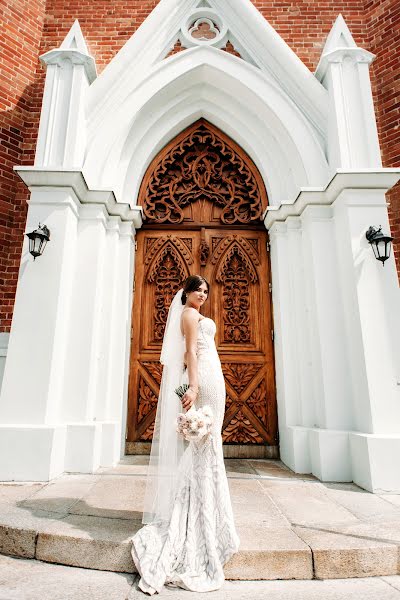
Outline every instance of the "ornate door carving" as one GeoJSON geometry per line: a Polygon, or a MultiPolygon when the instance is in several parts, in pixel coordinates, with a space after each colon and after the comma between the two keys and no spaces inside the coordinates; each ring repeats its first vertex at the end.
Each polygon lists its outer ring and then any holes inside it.
{"type": "Polygon", "coordinates": [[[139,198],[144,210],[145,222],[137,237],[134,304],[133,309],[127,433],[127,452],[145,452],[151,441],[162,369],[159,359],[165,324],[170,301],[182,282],[189,274],[198,273],[205,276],[211,287],[210,299],[204,307],[204,315],[215,319],[217,327],[216,342],[226,382],[227,393],[223,437],[225,444],[252,446],[277,446],[277,422],[274,373],[269,262],[267,251],[267,234],[260,218],[268,202],[264,185],[256,167],[240,147],[205,120],[200,120],[179,135],[159,153],[149,166],[142,183],[139,198]]]}
{"type": "Polygon", "coordinates": [[[216,342],[221,361],[227,388],[226,411],[223,429],[223,439],[225,443],[277,445],[277,429],[269,281],[269,272],[266,248],[266,232],[233,230],[205,229],[198,231],[139,231],[138,242],[132,334],[132,347],[127,440],[133,442],[151,442],[162,369],[159,359],[165,324],[169,305],[181,282],[191,273],[202,273],[211,284],[210,300],[205,305],[203,314],[214,319],[217,326],[216,342]]]}
{"type": "Polygon", "coordinates": [[[162,372],[162,366],[159,360],[167,315],[170,303],[182,282],[189,274],[199,272],[199,239],[198,232],[172,232],[140,230],[137,235],[138,244],[135,277],[135,294],[132,317],[132,328],[127,437],[128,441],[149,442],[152,438],[155,415],[162,372]]]}
{"type": "Polygon", "coordinates": [[[268,203],[264,184],[260,175],[254,164],[241,148],[231,139],[204,119],[200,119],[170,142],[151,163],[142,181],[138,203],[143,206],[144,216],[148,223],[178,225],[182,227],[198,223],[203,225],[226,226],[252,224],[262,224],[261,217],[268,203]]]}
{"type": "Polygon", "coordinates": [[[217,326],[216,342],[224,373],[227,391],[226,410],[222,433],[224,442],[244,444],[268,444],[274,447],[277,443],[277,422],[275,394],[273,348],[272,337],[271,302],[269,288],[270,275],[266,247],[266,232],[234,230],[230,231],[207,229],[204,237],[211,253],[203,272],[212,287],[208,309],[217,326]]]}

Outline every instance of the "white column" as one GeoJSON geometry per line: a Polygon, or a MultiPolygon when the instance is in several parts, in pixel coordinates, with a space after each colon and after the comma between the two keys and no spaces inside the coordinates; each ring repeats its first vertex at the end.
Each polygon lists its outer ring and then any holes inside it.
{"type": "Polygon", "coordinates": [[[320,60],[315,75],[327,89],[329,93],[328,156],[331,167],[354,168],[382,167],[381,158],[369,72],[369,66],[375,58],[373,54],[357,46],[341,14],[336,21],[328,37],[320,60]]]}
{"type": "Polygon", "coordinates": [[[313,368],[314,397],[316,402],[315,423],[309,434],[310,450],[312,458],[312,472],[323,480],[351,481],[351,470],[348,458],[349,454],[347,431],[352,428],[353,418],[351,407],[352,390],[348,367],[347,345],[345,339],[344,314],[345,309],[339,283],[334,231],[331,207],[313,206],[306,206],[301,216],[303,228],[305,284],[308,296],[307,302],[310,312],[311,357],[313,368]]]}
{"type": "MultiPolygon", "coordinates": [[[[384,490],[395,492],[400,490],[400,474],[394,459],[400,451],[400,293],[396,268],[393,255],[383,265],[377,261],[365,236],[369,226],[382,226],[383,231],[390,234],[385,192],[398,181],[400,169],[367,169],[358,171],[338,171],[325,189],[303,190],[293,204],[286,203],[265,213],[265,225],[271,231],[288,232],[288,245],[275,246],[282,256],[272,261],[272,281],[295,298],[290,306],[286,297],[281,305],[281,292],[274,299],[274,312],[278,324],[287,319],[285,313],[295,305],[297,335],[302,336],[301,319],[303,302],[307,316],[304,322],[309,334],[309,354],[306,346],[301,349],[297,341],[296,353],[305,353],[311,357],[315,413],[307,404],[309,422],[305,420],[305,412],[301,412],[302,425],[295,426],[282,419],[288,431],[295,430],[297,436],[303,435],[309,446],[310,470],[322,480],[354,481],[362,487],[375,492],[384,490]],[[303,291],[297,271],[297,261],[302,263],[303,291]],[[280,282],[284,280],[283,272],[292,283],[284,287],[280,282]],[[301,237],[302,251],[297,247],[301,237]],[[302,225],[300,236],[299,217],[302,225]]],[[[277,383],[281,382],[281,394],[287,390],[287,378],[295,375],[288,367],[284,372],[281,362],[287,359],[289,367],[294,362],[289,350],[288,357],[284,351],[277,354],[277,383]]],[[[303,472],[295,463],[306,455],[293,444],[294,455],[289,457],[284,445],[283,460],[298,472],[303,472]]],[[[305,368],[304,359],[298,356],[299,363],[300,381],[305,368]]],[[[300,339],[287,333],[286,340],[300,339]]],[[[278,400],[286,408],[286,399],[281,400],[278,392],[278,400]]],[[[299,385],[299,395],[303,396],[303,386],[299,385]]]]}
{"type": "Polygon", "coordinates": [[[102,464],[115,464],[121,453],[121,431],[126,422],[127,379],[129,370],[129,335],[131,315],[133,254],[132,247],[132,224],[141,227],[141,208],[117,203],[113,192],[89,190],[81,171],[20,167],[16,171],[31,190],[26,231],[36,229],[39,222],[50,227],[50,239],[43,254],[34,261],[28,250],[28,239],[24,238],[20,270],[0,403],[0,480],[47,481],[65,471],[90,472],[102,464]],[[103,379],[103,368],[108,375],[103,379]]]}
{"type": "Polygon", "coordinates": [[[97,391],[95,399],[94,418],[98,421],[103,421],[109,418],[109,408],[107,405],[107,392],[109,363],[112,359],[110,349],[114,316],[113,311],[115,304],[116,289],[118,284],[118,252],[120,217],[109,217],[106,223],[106,231],[102,281],[103,293],[103,300],[101,304],[99,320],[100,332],[98,363],[98,376],[97,391]]]}
{"type": "Polygon", "coordinates": [[[112,331],[110,342],[110,356],[107,391],[107,408],[110,419],[114,419],[121,424],[120,439],[116,451],[118,460],[125,455],[126,426],[128,399],[128,389],[130,369],[131,327],[131,321],[133,298],[133,285],[135,250],[134,241],[135,229],[130,222],[122,222],[120,226],[118,249],[118,281],[115,292],[113,308],[112,331]]]}
{"type": "Polygon", "coordinates": [[[63,386],[63,420],[68,423],[65,469],[69,471],[91,472],[100,465],[101,439],[101,427],[95,420],[96,400],[99,387],[100,338],[103,325],[101,321],[102,304],[104,300],[104,278],[106,231],[107,212],[103,204],[81,205],[77,244],[77,256],[73,294],[71,301],[71,327],[68,335],[63,386]]]}
{"type": "Polygon", "coordinates": [[[288,242],[286,223],[276,222],[269,231],[271,250],[271,269],[273,274],[272,289],[274,324],[274,344],[278,416],[281,458],[288,466],[301,472],[308,472],[310,468],[307,439],[307,435],[297,434],[296,426],[300,423],[301,406],[298,392],[299,386],[299,380],[295,333],[295,313],[292,281],[290,275],[290,250],[288,242]]]}
{"type": "Polygon", "coordinates": [[[372,491],[386,490],[391,491],[400,490],[400,470],[395,467],[395,457],[400,455],[400,297],[397,272],[393,255],[383,266],[374,257],[372,249],[364,235],[370,225],[381,225],[384,232],[390,233],[384,190],[358,190],[346,189],[338,197],[334,204],[337,236],[337,246],[340,259],[341,284],[345,290],[348,315],[346,325],[349,348],[349,367],[353,380],[354,431],[350,435],[354,481],[372,491]]]}
{"type": "Polygon", "coordinates": [[[286,218],[289,256],[288,274],[290,278],[293,302],[294,338],[294,344],[297,362],[299,415],[297,425],[308,427],[313,427],[315,423],[315,401],[313,387],[313,375],[310,336],[310,307],[307,303],[307,291],[305,283],[305,272],[303,254],[303,235],[301,219],[297,217],[290,217],[286,218]]]}
{"type": "Polygon", "coordinates": [[[96,72],[94,60],[89,54],[78,23],[76,20],[74,24],[59,48],[48,52],[40,57],[41,62],[47,67],[44,92],[35,157],[35,166],[82,167],[86,143],[85,100],[89,86],[96,77],[96,72]]]}
{"type": "Polygon", "coordinates": [[[0,333],[0,391],[1,393],[1,389],[4,371],[7,353],[9,337],[9,333],[7,332],[4,332],[0,333]]]}
{"type": "Polygon", "coordinates": [[[100,322],[100,350],[95,413],[97,422],[101,424],[102,434],[100,463],[102,467],[112,465],[125,454],[125,439],[121,440],[121,436],[125,433],[126,419],[126,400],[127,390],[126,383],[129,371],[131,305],[132,267],[134,256],[132,245],[132,236],[134,229],[130,222],[121,222],[120,218],[113,217],[107,222],[105,263],[104,268],[104,301],[102,307],[100,322]]]}
{"type": "Polygon", "coordinates": [[[48,188],[43,186],[32,190],[27,217],[26,232],[37,228],[39,221],[50,229],[50,239],[43,254],[34,261],[28,250],[28,239],[24,236],[20,269],[7,357],[0,401],[0,479],[43,480],[62,472],[65,446],[65,430],[60,419],[63,371],[65,356],[65,336],[69,326],[69,306],[73,281],[79,201],[71,188],[48,188]]]}

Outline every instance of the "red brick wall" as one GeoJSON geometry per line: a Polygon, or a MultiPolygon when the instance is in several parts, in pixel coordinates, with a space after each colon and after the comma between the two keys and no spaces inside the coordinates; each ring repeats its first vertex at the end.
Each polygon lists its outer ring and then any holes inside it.
{"type": "Polygon", "coordinates": [[[24,144],[27,126],[32,118],[30,111],[32,100],[32,93],[35,83],[35,74],[45,13],[45,0],[12,0],[0,6],[0,20],[2,27],[0,31],[0,209],[0,331],[8,331],[10,326],[15,292],[15,287],[21,252],[21,234],[23,230],[25,217],[25,206],[21,212],[20,202],[17,198],[21,193],[25,196],[24,186],[13,172],[12,167],[27,160],[29,165],[32,159],[24,156],[24,144]]]}
{"type": "MultiPolygon", "coordinates": [[[[366,12],[365,17],[367,26],[369,45],[368,49],[376,55],[371,72],[377,121],[383,162],[384,167],[400,167],[400,4],[399,0],[367,0],[366,5],[366,12]]],[[[398,184],[387,194],[392,235],[395,239],[394,248],[398,271],[400,275],[400,185],[398,184]]]]}
{"type": "MultiPolygon", "coordinates": [[[[1,111],[0,115],[1,137],[4,142],[1,148],[0,186],[0,331],[9,331],[26,215],[27,190],[11,171],[14,164],[33,164],[43,90],[44,72],[38,60],[39,55],[60,45],[74,20],[78,19],[90,51],[96,61],[99,73],[130,37],[159,0],[68,0],[9,0],[3,16],[5,25],[4,32],[0,34],[0,64],[4,85],[0,94],[1,111]]],[[[357,43],[378,55],[373,67],[373,81],[380,138],[385,166],[399,165],[399,69],[400,35],[394,31],[399,18],[400,3],[395,0],[252,0],[257,7],[282,37],[312,71],[316,67],[328,33],[338,14],[342,13],[357,43]]],[[[392,231],[400,243],[400,194],[397,187],[390,197],[392,231]]]]}
{"type": "Polygon", "coordinates": [[[317,65],[328,34],[338,15],[342,14],[357,44],[365,48],[367,37],[364,15],[364,0],[256,0],[252,2],[281,36],[307,66],[314,72],[317,65]]]}

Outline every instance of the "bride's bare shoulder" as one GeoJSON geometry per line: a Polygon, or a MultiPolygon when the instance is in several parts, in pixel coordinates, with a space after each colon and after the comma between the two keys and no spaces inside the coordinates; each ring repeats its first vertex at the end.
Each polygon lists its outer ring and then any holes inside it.
{"type": "Polygon", "coordinates": [[[195,326],[197,323],[200,317],[199,313],[195,308],[189,307],[185,308],[182,312],[181,321],[182,321],[181,326],[181,330],[184,335],[184,330],[188,327],[195,326]]]}
{"type": "Polygon", "coordinates": [[[200,316],[199,312],[194,308],[190,307],[186,308],[184,308],[182,312],[182,321],[187,322],[195,321],[197,322],[199,320],[200,316]]]}

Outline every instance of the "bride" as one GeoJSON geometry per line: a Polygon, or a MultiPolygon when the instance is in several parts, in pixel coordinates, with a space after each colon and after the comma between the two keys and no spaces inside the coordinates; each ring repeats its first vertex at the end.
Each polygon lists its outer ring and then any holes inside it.
{"type": "Polygon", "coordinates": [[[161,591],[164,584],[180,587],[191,591],[204,592],[219,589],[225,580],[223,566],[239,549],[239,539],[235,529],[230,496],[223,458],[221,431],[225,406],[225,383],[214,339],[216,326],[213,320],[200,314],[200,309],[209,296],[209,284],[202,276],[194,275],[188,277],[174,297],[169,309],[160,358],[163,369],[147,478],[142,528],[132,537],[132,557],[140,575],[139,588],[150,595],[161,591]],[[186,441],[176,430],[176,417],[183,410],[189,410],[193,405],[196,409],[208,405],[212,408],[213,422],[210,432],[199,440],[186,441]],[[190,386],[180,400],[174,389],[185,383],[190,386]]]}

